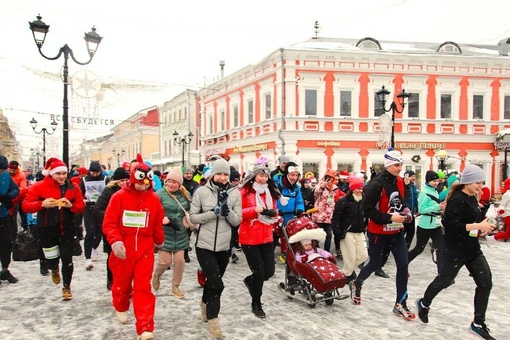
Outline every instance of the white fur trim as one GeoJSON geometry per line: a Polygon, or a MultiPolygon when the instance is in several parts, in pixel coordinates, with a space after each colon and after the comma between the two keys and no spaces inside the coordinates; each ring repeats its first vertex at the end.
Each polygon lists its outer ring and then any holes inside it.
{"type": "Polygon", "coordinates": [[[293,243],[299,242],[302,240],[316,240],[320,243],[324,242],[326,238],[326,233],[323,229],[319,228],[314,228],[316,229],[304,229],[291,236],[288,241],[292,244],[293,243]]]}
{"type": "Polygon", "coordinates": [[[52,168],[49,172],[49,174],[52,175],[58,172],[67,172],[68,170],[66,166],[58,166],[54,168],[52,168]]]}

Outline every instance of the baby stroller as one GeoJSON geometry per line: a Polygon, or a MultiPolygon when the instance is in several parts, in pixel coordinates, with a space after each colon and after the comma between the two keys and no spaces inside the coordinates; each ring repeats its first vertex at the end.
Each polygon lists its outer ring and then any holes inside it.
{"type": "Polygon", "coordinates": [[[283,237],[281,247],[285,249],[286,259],[285,281],[279,283],[278,287],[281,292],[289,298],[303,301],[307,303],[310,308],[314,308],[318,302],[324,301],[326,305],[332,305],[335,299],[340,300],[347,298],[347,294],[340,295],[338,289],[344,287],[346,282],[346,278],[342,271],[339,270],[333,257],[335,264],[322,257],[316,257],[304,263],[295,260],[295,254],[301,240],[309,239],[323,243],[326,237],[326,233],[314,223],[304,214],[289,221],[286,227],[282,228],[283,237]]]}

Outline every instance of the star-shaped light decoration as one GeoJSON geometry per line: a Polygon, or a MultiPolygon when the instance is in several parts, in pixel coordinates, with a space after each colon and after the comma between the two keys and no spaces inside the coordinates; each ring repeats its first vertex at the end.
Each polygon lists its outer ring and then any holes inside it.
{"type": "Polygon", "coordinates": [[[84,70],[80,70],[75,73],[71,78],[71,85],[74,92],[80,96],[86,98],[91,98],[97,96],[101,89],[101,83],[99,77],[91,71],[84,70]]]}

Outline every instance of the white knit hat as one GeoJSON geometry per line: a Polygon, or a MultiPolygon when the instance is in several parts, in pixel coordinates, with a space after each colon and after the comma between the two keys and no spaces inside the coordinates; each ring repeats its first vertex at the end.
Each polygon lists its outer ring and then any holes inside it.
{"type": "Polygon", "coordinates": [[[393,150],[386,152],[384,155],[384,164],[385,168],[392,165],[397,164],[403,163],[404,160],[403,159],[402,154],[398,151],[393,150]]]}

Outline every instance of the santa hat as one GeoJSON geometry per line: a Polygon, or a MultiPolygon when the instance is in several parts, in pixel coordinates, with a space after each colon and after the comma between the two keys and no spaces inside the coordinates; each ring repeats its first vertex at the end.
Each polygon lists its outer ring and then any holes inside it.
{"type": "Polygon", "coordinates": [[[47,160],[44,170],[42,170],[42,174],[45,176],[50,175],[52,175],[58,172],[68,172],[68,169],[66,165],[62,160],[55,158],[51,158],[47,160]]]}
{"type": "Polygon", "coordinates": [[[340,179],[348,179],[349,175],[350,176],[349,172],[345,171],[341,171],[339,175],[340,179]]]}

